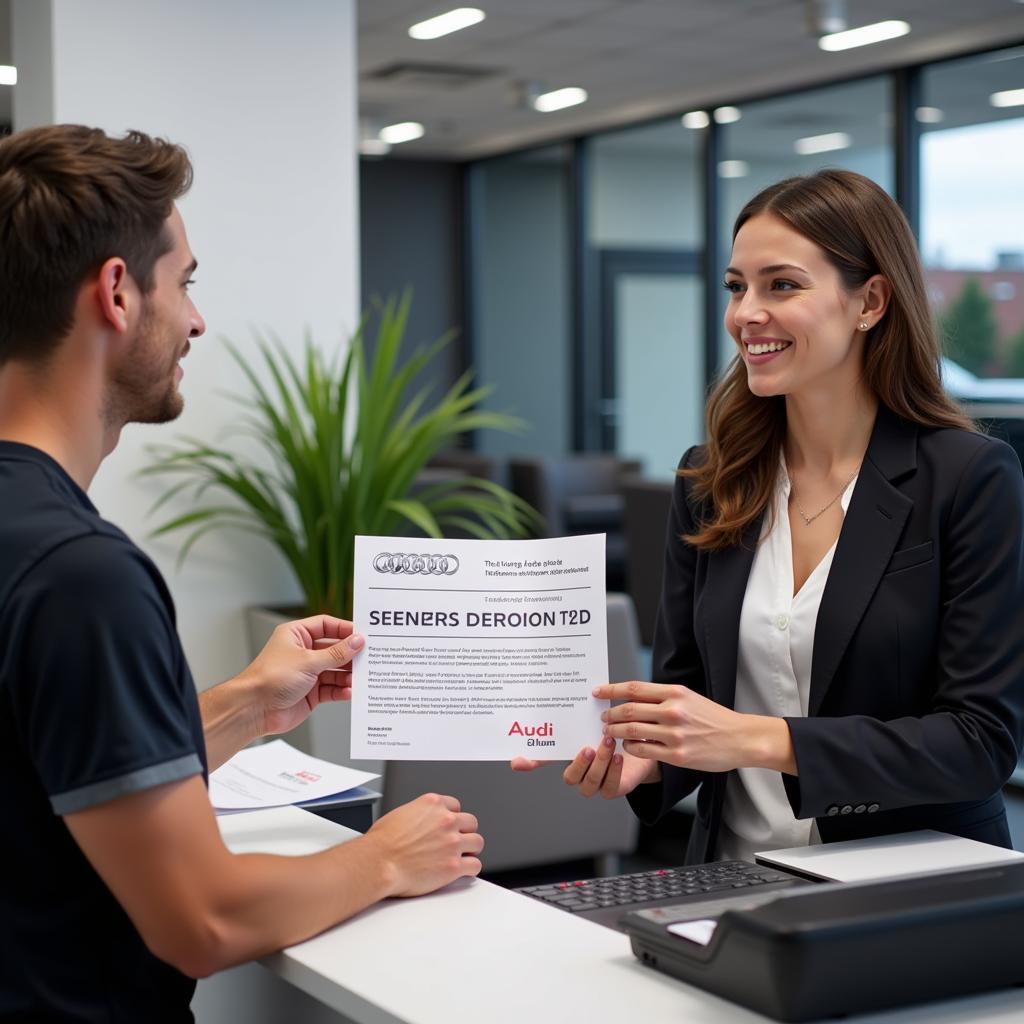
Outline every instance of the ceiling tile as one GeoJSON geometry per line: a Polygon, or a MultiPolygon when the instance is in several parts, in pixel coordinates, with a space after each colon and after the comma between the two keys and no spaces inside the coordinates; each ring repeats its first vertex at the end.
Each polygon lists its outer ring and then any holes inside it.
{"type": "Polygon", "coordinates": [[[489,16],[480,25],[426,44],[409,39],[405,31],[412,21],[449,9],[455,3],[424,3],[419,0],[364,0],[359,5],[361,107],[390,111],[435,125],[425,139],[400,148],[403,154],[456,155],[502,145],[523,145],[561,131],[565,137],[620,122],[624,117],[676,112],[690,102],[717,103],[913,61],[1024,37],[1024,5],[1002,0],[850,0],[851,20],[857,23],[902,17],[914,26],[910,36],[859,51],[825,55],[806,31],[803,0],[478,0],[489,16]],[[457,88],[412,88],[372,81],[366,73],[399,60],[492,68],[495,75],[457,88]],[[580,84],[590,91],[589,103],[547,116],[517,109],[512,98],[516,81],[539,81],[549,85],[580,84]]]}

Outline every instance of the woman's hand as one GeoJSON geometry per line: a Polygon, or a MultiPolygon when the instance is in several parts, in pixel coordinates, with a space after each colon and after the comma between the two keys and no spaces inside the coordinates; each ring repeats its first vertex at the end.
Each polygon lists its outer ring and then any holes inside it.
{"type": "MultiPolygon", "coordinates": [[[[635,757],[627,753],[615,753],[616,743],[609,737],[605,737],[595,748],[583,747],[563,772],[563,780],[567,785],[578,787],[581,795],[588,798],[598,793],[605,799],[614,799],[628,794],[641,784],[660,781],[661,773],[659,763],[635,757]]],[[[514,771],[531,771],[551,763],[517,756],[510,764],[514,771]]]]}
{"type": "Polygon", "coordinates": [[[615,740],[606,736],[595,749],[584,747],[563,772],[563,781],[568,785],[578,787],[580,794],[588,798],[598,793],[605,799],[613,799],[629,794],[640,785],[660,781],[661,777],[660,765],[656,762],[636,757],[630,753],[615,753],[615,740]]]}
{"type": "Polygon", "coordinates": [[[624,754],[639,760],[653,760],[701,771],[722,772],[741,767],[763,767],[796,775],[795,757],[788,727],[783,719],[735,712],[683,686],[633,681],[599,686],[592,691],[596,698],[627,701],[602,713],[605,737],[622,740],[624,754]]]}

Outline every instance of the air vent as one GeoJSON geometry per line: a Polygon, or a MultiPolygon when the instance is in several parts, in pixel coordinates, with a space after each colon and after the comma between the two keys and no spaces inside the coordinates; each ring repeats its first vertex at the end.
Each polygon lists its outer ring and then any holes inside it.
{"type": "Polygon", "coordinates": [[[382,67],[366,73],[362,77],[367,80],[420,91],[434,89],[453,90],[469,86],[499,73],[498,69],[460,65],[408,62],[401,62],[382,67]]]}

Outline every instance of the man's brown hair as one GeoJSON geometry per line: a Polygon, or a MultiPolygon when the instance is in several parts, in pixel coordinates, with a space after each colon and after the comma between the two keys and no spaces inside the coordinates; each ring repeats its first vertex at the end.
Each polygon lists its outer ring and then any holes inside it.
{"type": "Polygon", "coordinates": [[[113,256],[124,258],[129,272],[144,295],[152,290],[154,265],[172,246],[164,224],[175,202],[191,186],[192,166],[183,148],[134,130],[117,139],[98,129],[75,125],[57,125],[21,131],[0,141],[0,365],[13,358],[41,363],[49,357],[72,326],[77,294],[86,277],[113,256]]]}

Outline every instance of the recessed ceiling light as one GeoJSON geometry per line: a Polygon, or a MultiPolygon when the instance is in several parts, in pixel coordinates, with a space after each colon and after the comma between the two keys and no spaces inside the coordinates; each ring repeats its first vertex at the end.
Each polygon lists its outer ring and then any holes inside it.
{"type": "Polygon", "coordinates": [[[8,85],[12,86],[17,84],[17,68],[14,66],[4,65],[0,65],[0,85],[8,85]]]}
{"type": "Polygon", "coordinates": [[[384,127],[379,133],[379,139],[384,142],[393,145],[415,140],[421,138],[424,134],[424,126],[420,123],[411,121],[398,123],[384,127]]]}
{"type": "Polygon", "coordinates": [[[585,102],[588,98],[588,94],[585,89],[577,87],[567,87],[538,95],[533,102],[534,109],[540,112],[552,112],[585,102]]]}
{"type": "Polygon", "coordinates": [[[448,12],[415,24],[409,28],[408,33],[410,37],[419,40],[433,39],[467,28],[484,20],[485,14],[480,8],[456,8],[448,12]]]}
{"type": "Polygon", "coordinates": [[[941,123],[945,118],[945,114],[943,110],[937,107],[925,106],[916,108],[915,115],[916,119],[919,123],[930,124],[934,124],[941,123]]]}
{"type": "Polygon", "coordinates": [[[710,123],[710,118],[706,111],[699,110],[689,112],[682,115],[681,120],[682,125],[689,129],[702,129],[707,127],[710,123]]]}
{"type": "Polygon", "coordinates": [[[990,104],[994,107],[1001,108],[1022,105],[1024,105],[1024,89],[1014,89],[991,94],[990,99],[990,104]]]}
{"type": "Polygon", "coordinates": [[[719,162],[718,167],[718,173],[721,178],[739,178],[747,176],[749,172],[749,166],[746,161],[733,159],[719,162]]]}
{"type": "Polygon", "coordinates": [[[831,52],[872,44],[900,37],[910,32],[911,28],[907,21],[889,20],[823,36],[819,39],[818,44],[821,49],[831,52]]]}
{"type": "Polygon", "coordinates": [[[839,132],[797,139],[794,143],[794,150],[801,155],[808,155],[848,148],[852,141],[848,134],[839,132]]]}
{"type": "Polygon", "coordinates": [[[720,124],[727,124],[736,122],[740,120],[742,116],[740,109],[734,106],[724,106],[716,108],[713,112],[714,120],[720,124]]]}

